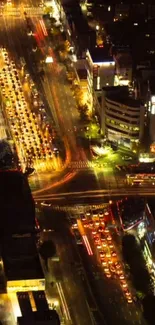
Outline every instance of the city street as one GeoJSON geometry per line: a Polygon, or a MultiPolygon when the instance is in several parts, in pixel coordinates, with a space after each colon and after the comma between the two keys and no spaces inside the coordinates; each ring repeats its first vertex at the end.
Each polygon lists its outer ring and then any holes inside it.
{"type": "Polygon", "coordinates": [[[79,272],[80,263],[75,244],[74,239],[71,235],[67,226],[68,222],[63,214],[59,216],[62,217],[61,223],[57,223],[58,214],[53,212],[51,219],[51,210],[43,211],[44,216],[39,220],[41,228],[50,229],[55,231],[47,233],[46,239],[51,237],[56,245],[57,253],[60,259],[60,262],[49,262],[49,267],[52,272],[55,276],[56,281],[61,283],[65,296],[66,300],[73,324],[78,324],[84,325],[93,324],[91,320],[90,313],[88,306],[86,297],[83,288],[83,284],[79,272]]]}
{"type": "MultiPolygon", "coordinates": [[[[75,218],[74,220],[76,221],[77,214],[68,213],[68,220],[63,211],[62,213],[44,207],[43,212],[43,216],[40,220],[41,229],[42,228],[55,230],[50,235],[56,244],[57,249],[57,253],[60,259],[60,262],[58,262],[55,271],[57,281],[61,280],[65,295],[71,315],[71,317],[73,312],[73,320],[78,324],[88,324],[89,314],[94,315],[93,318],[98,313],[98,320],[97,324],[104,324],[114,324],[115,320],[119,325],[128,325],[132,324],[139,325],[144,325],[145,323],[141,314],[141,311],[136,307],[135,303],[128,304],[123,294],[119,284],[116,280],[106,278],[101,265],[97,257],[96,249],[89,238],[89,242],[93,250],[93,255],[89,256],[84,244],[79,246],[76,243],[70,227],[70,218],[75,218]],[[59,217],[61,222],[56,222],[59,217]],[[83,286],[82,281],[84,281],[83,286]]],[[[51,270],[54,270],[54,266],[51,265],[51,270]]],[[[86,228],[86,234],[88,233],[86,228]]]]}

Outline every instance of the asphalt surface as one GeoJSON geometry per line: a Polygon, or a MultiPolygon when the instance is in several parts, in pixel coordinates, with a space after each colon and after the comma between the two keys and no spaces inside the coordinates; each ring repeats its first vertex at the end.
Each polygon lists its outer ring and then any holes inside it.
{"type": "Polygon", "coordinates": [[[71,315],[74,323],[77,324],[88,324],[89,317],[99,325],[107,324],[112,325],[116,324],[123,325],[146,325],[139,308],[135,304],[129,305],[125,299],[118,283],[115,279],[106,279],[95,253],[93,256],[88,256],[87,252],[84,246],[75,244],[74,238],[69,229],[69,223],[65,215],[53,210],[45,208],[44,210],[44,216],[40,222],[43,228],[51,228],[55,230],[52,234],[53,239],[56,244],[58,256],[60,257],[60,261],[59,268],[56,269],[57,279],[62,281],[62,284],[71,315]]]}
{"type": "Polygon", "coordinates": [[[42,227],[47,229],[51,228],[55,231],[47,234],[52,238],[56,245],[57,251],[60,261],[55,265],[51,266],[55,275],[57,281],[61,282],[62,287],[64,292],[73,324],[81,325],[85,325],[92,324],[92,322],[88,305],[87,298],[84,291],[83,285],[83,281],[80,275],[80,270],[81,270],[79,257],[76,250],[74,239],[69,230],[67,226],[68,222],[65,218],[64,214],[60,215],[59,216],[61,218],[61,222],[58,222],[58,217],[57,213],[53,212],[51,217],[51,210],[44,210],[44,217],[41,218],[40,223],[42,227]]]}

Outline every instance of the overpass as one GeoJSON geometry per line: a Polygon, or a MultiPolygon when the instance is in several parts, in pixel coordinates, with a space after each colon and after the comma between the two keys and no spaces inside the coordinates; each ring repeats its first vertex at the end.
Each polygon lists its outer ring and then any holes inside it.
{"type": "Polygon", "coordinates": [[[65,204],[63,205],[70,204],[80,204],[82,201],[83,203],[90,202],[99,202],[104,201],[105,203],[109,201],[110,200],[115,199],[126,196],[136,196],[151,197],[155,196],[155,191],[154,187],[135,188],[131,187],[127,187],[123,188],[109,189],[84,191],[72,192],[65,193],[47,194],[41,195],[41,193],[37,195],[37,193],[33,195],[35,201],[39,203],[40,202],[46,201],[50,203],[60,205],[65,204]]]}

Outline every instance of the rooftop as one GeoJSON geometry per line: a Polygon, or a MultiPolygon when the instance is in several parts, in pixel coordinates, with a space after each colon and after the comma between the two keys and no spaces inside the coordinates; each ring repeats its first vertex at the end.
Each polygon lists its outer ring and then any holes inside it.
{"type": "Polygon", "coordinates": [[[107,100],[109,100],[114,101],[127,106],[135,108],[140,107],[142,105],[142,101],[129,97],[128,88],[125,86],[116,86],[118,87],[113,86],[111,87],[103,87],[103,91],[105,92],[105,96],[107,100]]]}
{"type": "Polygon", "coordinates": [[[58,315],[56,311],[54,310],[50,310],[43,313],[41,312],[34,312],[30,315],[29,315],[22,317],[18,317],[17,320],[17,324],[22,325],[34,325],[41,322],[43,324],[47,324],[49,322],[50,325],[60,325],[60,320],[58,315]]]}
{"type": "Polygon", "coordinates": [[[103,62],[114,62],[114,60],[112,56],[111,56],[109,52],[109,48],[101,47],[102,48],[96,47],[93,49],[91,49],[89,50],[91,58],[94,63],[103,62]]]}
{"type": "Polygon", "coordinates": [[[83,80],[81,79],[87,79],[87,70],[83,68],[84,69],[80,68],[82,69],[77,69],[77,73],[79,77],[79,79],[83,80]]]}
{"type": "Polygon", "coordinates": [[[44,278],[44,277],[35,243],[35,238],[32,236],[23,236],[25,237],[21,237],[7,238],[3,240],[1,249],[5,272],[8,281],[9,280],[21,280],[40,279],[44,278]]]}
{"type": "Polygon", "coordinates": [[[17,233],[22,233],[30,231],[33,231],[35,223],[35,208],[29,185],[27,180],[21,172],[15,170],[11,170],[5,171],[0,170],[0,211],[1,217],[0,230],[0,234],[3,235],[17,233]]]}

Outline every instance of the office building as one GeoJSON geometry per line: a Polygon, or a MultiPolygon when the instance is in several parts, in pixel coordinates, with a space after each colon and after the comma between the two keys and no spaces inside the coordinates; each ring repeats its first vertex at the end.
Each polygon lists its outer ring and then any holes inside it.
{"type": "Polygon", "coordinates": [[[28,183],[27,178],[20,172],[16,170],[0,170],[0,201],[1,217],[2,215],[0,226],[0,236],[6,236],[14,234],[20,234],[30,232],[34,232],[35,226],[35,207],[34,203],[28,183]]]}
{"type": "Polygon", "coordinates": [[[88,62],[90,70],[93,80],[93,87],[96,92],[101,92],[103,87],[108,86],[112,86],[114,85],[115,67],[115,62],[112,56],[109,51],[109,48],[99,47],[97,47],[91,50],[87,50],[86,54],[86,58],[88,62]]]}
{"type": "Polygon", "coordinates": [[[56,311],[54,310],[49,310],[47,300],[44,291],[38,291],[33,292],[17,292],[16,297],[16,299],[18,303],[20,312],[20,316],[17,317],[17,324],[20,325],[60,325],[60,322],[59,317],[56,311]]]}
{"type": "Polygon", "coordinates": [[[11,293],[23,291],[40,290],[45,290],[45,281],[44,276],[40,262],[37,249],[36,248],[36,240],[35,236],[30,234],[18,235],[18,234],[8,237],[3,238],[1,245],[1,254],[3,262],[5,275],[6,279],[7,288],[7,292],[11,293]]]}
{"type": "Polygon", "coordinates": [[[133,148],[135,143],[138,144],[141,139],[143,134],[144,124],[144,115],[145,111],[143,106],[140,101],[129,97],[128,91],[128,87],[119,86],[121,87],[107,87],[103,88],[102,93],[102,102],[100,114],[101,118],[101,128],[102,132],[110,141],[114,141],[131,149],[133,148]]]}

